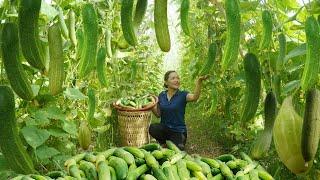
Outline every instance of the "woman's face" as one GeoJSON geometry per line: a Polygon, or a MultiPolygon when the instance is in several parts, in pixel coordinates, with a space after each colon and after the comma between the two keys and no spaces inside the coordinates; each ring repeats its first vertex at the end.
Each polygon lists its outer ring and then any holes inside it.
{"type": "Polygon", "coordinates": [[[175,90],[179,88],[180,86],[180,78],[176,72],[173,72],[169,74],[169,78],[168,79],[165,83],[168,87],[168,88],[175,89],[175,90]]]}

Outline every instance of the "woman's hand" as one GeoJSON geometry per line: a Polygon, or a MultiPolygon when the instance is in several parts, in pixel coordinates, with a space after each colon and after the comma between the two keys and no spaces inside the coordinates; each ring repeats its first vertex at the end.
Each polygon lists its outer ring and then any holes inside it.
{"type": "Polygon", "coordinates": [[[209,75],[205,75],[203,76],[199,76],[197,80],[197,82],[201,83],[203,81],[208,79],[209,77],[209,75]]]}

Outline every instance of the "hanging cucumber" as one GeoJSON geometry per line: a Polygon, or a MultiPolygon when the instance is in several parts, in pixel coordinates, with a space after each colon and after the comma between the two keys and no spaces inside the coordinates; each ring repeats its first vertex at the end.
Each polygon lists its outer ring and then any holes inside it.
{"type": "Polygon", "coordinates": [[[111,43],[112,37],[111,30],[107,29],[105,31],[105,43],[107,56],[110,58],[112,57],[112,47],[111,43]]]}
{"type": "Polygon", "coordinates": [[[308,162],[314,159],[316,153],[318,149],[319,136],[320,128],[320,94],[319,90],[315,89],[311,89],[306,92],[306,98],[305,111],[303,124],[302,133],[301,147],[303,156],[305,161],[308,162]]]}
{"type": "Polygon", "coordinates": [[[62,42],[63,44],[60,29],[58,24],[55,24],[50,27],[49,26],[48,34],[49,52],[50,56],[49,71],[49,88],[50,92],[52,95],[56,95],[63,91],[63,88],[62,88],[65,77],[64,68],[64,60],[62,42]]]}
{"type": "Polygon", "coordinates": [[[78,30],[77,28],[76,35],[77,40],[76,53],[76,59],[80,59],[81,55],[81,54],[83,51],[84,37],[83,32],[81,28],[79,28],[78,30]]]}
{"type": "Polygon", "coordinates": [[[154,15],[154,23],[157,42],[159,46],[162,51],[166,52],[170,51],[171,44],[170,39],[170,35],[168,27],[167,8],[167,0],[155,0],[154,15]]]}
{"type": "Polygon", "coordinates": [[[214,84],[212,87],[212,91],[211,95],[212,95],[211,99],[210,114],[216,113],[215,112],[218,106],[218,93],[216,89],[216,87],[214,84]]]}
{"type": "Polygon", "coordinates": [[[306,57],[303,74],[301,78],[301,86],[303,90],[306,90],[312,88],[317,82],[318,78],[318,74],[320,67],[320,63],[319,59],[320,55],[320,34],[319,25],[315,17],[311,16],[306,19],[305,25],[306,39],[307,44],[306,57]]]}
{"type": "Polygon", "coordinates": [[[264,49],[268,49],[270,46],[272,38],[272,25],[273,27],[272,17],[271,13],[267,10],[264,10],[262,13],[263,32],[262,34],[263,34],[262,38],[260,42],[260,46],[259,46],[261,50],[264,49]]]}
{"type": "Polygon", "coordinates": [[[256,112],[258,107],[260,95],[261,83],[261,75],[260,64],[257,58],[254,54],[250,53],[249,53],[245,55],[244,60],[244,67],[246,82],[246,86],[244,103],[241,114],[241,120],[242,122],[246,122],[254,118],[256,112]]]}
{"type": "Polygon", "coordinates": [[[18,132],[18,127],[16,119],[15,110],[15,106],[14,95],[12,91],[9,87],[5,86],[0,86],[0,140],[1,138],[0,145],[1,151],[5,158],[7,163],[11,169],[18,173],[23,174],[31,174],[36,172],[34,168],[32,160],[23,146],[23,145],[18,132]]]}
{"type": "Polygon", "coordinates": [[[224,70],[228,68],[237,61],[238,57],[238,53],[240,44],[240,34],[241,30],[240,23],[241,19],[240,12],[240,8],[239,1],[237,0],[225,0],[225,4],[226,18],[227,33],[226,37],[227,37],[224,47],[224,51],[221,63],[223,71],[224,70]]]}
{"type": "Polygon", "coordinates": [[[98,50],[97,57],[97,73],[98,79],[100,83],[103,87],[106,87],[107,85],[107,81],[105,75],[104,69],[105,63],[106,54],[107,54],[106,48],[102,47],[98,50]]]}
{"type": "Polygon", "coordinates": [[[259,159],[261,158],[269,151],[272,139],[272,133],[274,122],[276,117],[277,103],[276,98],[273,92],[272,91],[267,94],[265,101],[264,108],[264,117],[265,121],[264,126],[265,124],[264,130],[257,137],[251,148],[251,157],[255,159],[259,159]]]}
{"type": "Polygon", "coordinates": [[[95,109],[96,107],[96,103],[95,90],[91,88],[89,88],[88,91],[88,109],[87,120],[90,122],[92,119],[93,121],[95,109]]]}
{"type": "Polygon", "coordinates": [[[69,34],[67,26],[65,22],[63,11],[61,7],[58,7],[58,18],[61,31],[64,38],[67,39],[69,38],[69,34]]]}
{"type": "Polygon", "coordinates": [[[83,5],[82,12],[83,29],[84,39],[82,51],[80,59],[80,68],[79,73],[80,77],[84,77],[86,76],[92,71],[96,64],[96,59],[98,40],[98,26],[97,17],[93,4],[88,3],[83,5]]]}
{"type": "Polygon", "coordinates": [[[75,16],[75,12],[71,9],[68,14],[68,22],[69,20],[68,28],[69,36],[72,43],[76,48],[77,45],[76,31],[75,28],[76,20],[75,16]]]}
{"type": "Polygon", "coordinates": [[[190,4],[189,0],[182,0],[180,11],[180,15],[181,25],[183,32],[188,36],[190,36],[190,30],[188,20],[189,10],[190,4]]]}
{"type": "Polygon", "coordinates": [[[208,52],[208,58],[206,64],[202,67],[204,68],[200,71],[200,75],[207,75],[210,71],[210,70],[212,67],[214,63],[216,56],[217,46],[218,45],[214,42],[210,44],[208,52]]]}
{"type": "Polygon", "coordinates": [[[5,70],[11,86],[12,88],[19,97],[25,100],[30,100],[34,98],[34,95],[30,85],[30,83],[24,70],[20,60],[19,57],[19,47],[18,28],[16,24],[12,23],[5,23],[2,32],[2,52],[3,56],[2,61],[3,61],[5,70]]]}
{"type": "Polygon", "coordinates": [[[141,25],[142,21],[145,16],[148,4],[148,0],[138,0],[136,6],[135,13],[133,21],[135,28],[137,28],[141,25]]]}
{"type": "Polygon", "coordinates": [[[38,28],[38,23],[39,15],[41,4],[41,0],[21,0],[20,3],[18,15],[19,31],[19,38],[22,51],[23,54],[28,63],[35,68],[39,69],[40,70],[44,70],[45,68],[44,59],[44,55],[40,50],[40,42],[38,28]]]}
{"type": "Polygon", "coordinates": [[[276,65],[276,72],[281,72],[283,68],[283,64],[286,53],[286,38],[284,34],[282,33],[278,35],[279,47],[279,53],[276,65]]]}
{"type": "Polygon", "coordinates": [[[121,25],[123,33],[125,39],[130,45],[134,46],[137,44],[137,40],[133,23],[133,19],[132,15],[133,10],[134,0],[124,0],[122,1],[121,10],[121,25]]]}
{"type": "Polygon", "coordinates": [[[79,143],[81,148],[85,150],[87,150],[89,147],[91,143],[91,133],[90,126],[87,121],[83,120],[85,121],[81,121],[81,123],[79,127],[78,138],[79,143]]]}

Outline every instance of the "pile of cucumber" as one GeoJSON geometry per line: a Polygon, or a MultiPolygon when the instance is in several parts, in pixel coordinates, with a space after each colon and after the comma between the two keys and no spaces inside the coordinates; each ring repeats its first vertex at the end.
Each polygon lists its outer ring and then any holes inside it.
{"type": "Polygon", "coordinates": [[[55,171],[49,173],[45,176],[36,175],[20,176],[13,179],[26,178],[44,180],[48,179],[69,180],[114,180],[119,179],[133,180],[137,179],[148,180],[185,180],[189,179],[200,180],[243,180],[272,180],[273,178],[269,173],[265,171],[263,167],[253,160],[246,154],[242,152],[240,153],[241,159],[237,159],[233,154],[224,154],[214,158],[201,157],[197,155],[189,155],[185,152],[180,150],[170,141],[166,142],[168,148],[162,148],[159,144],[153,143],[145,145],[140,148],[134,147],[130,147],[112,148],[105,151],[97,153],[93,152],[82,153],[75,156],[65,162],[65,168],[66,172],[55,171]]]}
{"type": "Polygon", "coordinates": [[[123,97],[121,98],[116,101],[116,105],[124,108],[131,109],[140,109],[145,107],[153,103],[154,103],[154,98],[150,95],[148,94],[144,95],[140,95],[138,94],[133,96],[123,97]]]}

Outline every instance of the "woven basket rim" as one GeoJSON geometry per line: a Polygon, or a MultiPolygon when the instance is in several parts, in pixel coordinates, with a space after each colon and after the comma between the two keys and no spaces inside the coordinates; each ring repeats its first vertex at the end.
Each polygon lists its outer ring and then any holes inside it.
{"type": "Polygon", "coordinates": [[[116,102],[114,102],[112,103],[113,107],[119,111],[125,111],[132,112],[147,111],[153,108],[158,102],[158,97],[154,95],[151,95],[152,99],[153,97],[155,101],[154,102],[154,103],[147,106],[143,108],[137,109],[131,109],[123,107],[116,105],[116,102]]]}

